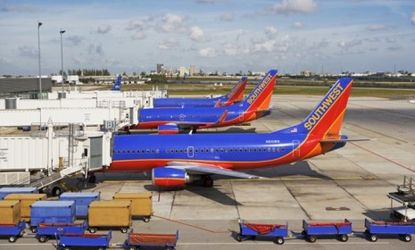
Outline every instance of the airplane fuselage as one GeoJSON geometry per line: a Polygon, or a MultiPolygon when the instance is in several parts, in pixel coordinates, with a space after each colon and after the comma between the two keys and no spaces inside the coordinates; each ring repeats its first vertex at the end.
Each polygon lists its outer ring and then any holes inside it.
{"type": "Polygon", "coordinates": [[[169,162],[193,162],[210,164],[230,169],[250,169],[284,164],[308,158],[344,146],[344,144],[334,143],[328,147],[324,148],[320,146],[319,140],[313,140],[312,135],[281,132],[283,133],[273,132],[275,133],[257,134],[229,134],[159,135],[150,136],[146,135],[116,135],[114,139],[113,152],[113,162],[110,169],[114,171],[145,171],[157,167],[167,166],[169,162]]]}
{"type": "Polygon", "coordinates": [[[156,108],[181,108],[198,107],[196,108],[206,107],[225,106],[228,99],[228,97],[226,96],[219,96],[221,97],[207,98],[157,98],[153,100],[153,106],[156,108]]]}
{"type": "Polygon", "coordinates": [[[160,125],[168,123],[174,123],[179,125],[183,124],[195,128],[203,128],[227,126],[238,124],[244,122],[250,121],[269,114],[267,111],[259,112],[254,112],[246,109],[247,104],[240,103],[225,107],[209,108],[157,108],[143,109],[139,110],[139,121],[136,127],[145,129],[156,128],[160,125]]]}

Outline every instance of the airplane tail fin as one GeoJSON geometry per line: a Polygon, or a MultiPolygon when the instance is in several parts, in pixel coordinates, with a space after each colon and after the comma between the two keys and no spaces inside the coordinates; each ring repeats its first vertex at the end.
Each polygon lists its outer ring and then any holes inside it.
{"type": "Polygon", "coordinates": [[[232,89],[230,93],[228,95],[228,99],[226,102],[226,104],[231,104],[233,103],[242,101],[243,99],[244,92],[247,84],[247,77],[243,76],[240,80],[232,89]]]}
{"type": "Polygon", "coordinates": [[[116,90],[120,90],[122,82],[122,76],[120,75],[119,74],[113,85],[111,90],[118,91],[116,90]]]}
{"type": "Polygon", "coordinates": [[[271,99],[273,93],[277,75],[278,70],[272,69],[265,76],[262,80],[258,82],[258,83],[250,93],[244,101],[247,105],[247,111],[260,111],[269,110],[271,99]]]}
{"type": "Polygon", "coordinates": [[[347,76],[339,79],[335,82],[319,104],[315,108],[306,118],[304,121],[296,125],[280,131],[279,132],[295,133],[312,134],[314,138],[319,140],[323,143],[332,141],[333,142],[339,140],[346,140],[340,135],[340,131],[349,98],[351,92],[353,80],[347,76]]]}

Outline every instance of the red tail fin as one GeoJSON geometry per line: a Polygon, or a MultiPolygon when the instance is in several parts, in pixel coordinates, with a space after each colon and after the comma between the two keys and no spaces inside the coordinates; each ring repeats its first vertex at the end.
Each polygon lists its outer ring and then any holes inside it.
{"type": "Polygon", "coordinates": [[[244,93],[247,83],[247,77],[242,77],[240,81],[239,81],[237,85],[235,85],[228,96],[228,100],[226,102],[227,105],[237,102],[239,102],[243,100],[243,97],[244,93]]]}
{"type": "Polygon", "coordinates": [[[277,70],[270,70],[266,75],[256,86],[251,92],[245,101],[248,105],[247,111],[259,111],[268,110],[270,106],[271,99],[273,92],[276,80],[277,74],[277,70]]]}

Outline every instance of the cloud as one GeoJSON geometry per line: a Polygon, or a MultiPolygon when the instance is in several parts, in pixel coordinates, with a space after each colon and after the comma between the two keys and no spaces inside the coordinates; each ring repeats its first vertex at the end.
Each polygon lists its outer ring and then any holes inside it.
{"type": "Polygon", "coordinates": [[[303,23],[298,21],[299,22],[294,22],[293,25],[294,28],[299,29],[303,28],[304,26],[304,24],[303,23]]]}
{"type": "Polygon", "coordinates": [[[411,22],[414,26],[415,24],[415,12],[412,13],[411,22]]]}
{"type": "Polygon", "coordinates": [[[368,25],[366,28],[366,30],[371,31],[375,31],[384,30],[386,28],[385,25],[381,24],[370,24],[372,25],[368,25]]]}
{"type": "Polygon", "coordinates": [[[362,40],[354,39],[356,40],[344,41],[340,41],[338,44],[338,46],[346,50],[347,50],[360,45],[362,44],[362,40]]]}
{"type": "Polygon", "coordinates": [[[20,46],[22,47],[18,47],[18,51],[20,56],[31,58],[37,58],[38,56],[38,50],[33,47],[25,46],[20,46]]]}
{"type": "Polygon", "coordinates": [[[214,57],[218,54],[217,53],[216,49],[209,47],[205,48],[199,50],[199,55],[203,57],[214,57]]]}
{"type": "Polygon", "coordinates": [[[141,31],[138,31],[132,35],[131,38],[133,40],[142,40],[146,38],[146,37],[145,33],[141,31]]]}
{"type": "Polygon", "coordinates": [[[194,27],[191,27],[191,31],[190,36],[191,40],[195,41],[196,42],[201,42],[205,40],[204,32],[203,31],[200,27],[196,26],[192,26],[194,27]]]}
{"type": "Polygon", "coordinates": [[[179,43],[176,40],[172,39],[169,39],[165,40],[160,43],[159,42],[158,48],[161,49],[165,50],[170,49],[177,47],[179,43]]]}
{"type": "Polygon", "coordinates": [[[265,29],[265,35],[268,37],[274,37],[277,33],[278,29],[273,26],[267,26],[265,29]]]}
{"type": "Polygon", "coordinates": [[[99,26],[96,31],[99,34],[105,34],[111,31],[112,28],[111,25],[101,25],[103,26],[99,26]]]}
{"type": "Polygon", "coordinates": [[[213,4],[217,1],[215,0],[195,0],[195,3],[200,4],[213,4]]]}
{"type": "Polygon", "coordinates": [[[88,48],[88,54],[93,56],[97,55],[98,56],[102,56],[104,55],[104,51],[102,45],[100,44],[90,44],[88,48]]]}
{"type": "Polygon", "coordinates": [[[25,13],[32,12],[36,11],[36,8],[32,5],[22,4],[24,5],[12,5],[8,6],[0,7],[0,12],[16,12],[25,13]]]}
{"type": "Polygon", "coordinates": [[[275,4],[274,4],[271,10],[274,14],[286,14],[305,13],[310,13],[316,10],[318,6],[316,2],[313,0],[283,0],[279,2],[275,4]]]}
{"type": "Polygon", "coordinates": [[[77,35],[73,35],[71,36],[67,36],[65,40],[66,41],[68,42],[70,46],[76,46],[80,44],[81,44],[84,39],[83,37],[77,35]]]}
{"type": "Polygon", "coordinates": [[[226,12],[226,13],[221,14],[219,18],[220,18],[221,21],[230,22],[234,20],[234,16],[233,13],[226,12]]]}
{"type": "Polygon", "coordinates": [[[274,50],[276,46],[276,41],[274,40],[264,40],[266,41],[254,42],[253,47],[253,52],[270,52],[274,50]]]}
{"type": "Polygon", "coordinates": [[[172,14],[166,14],[162,19],[162,23],[160,27],[162,31],[168,32],[172,32],[181,31],[183,30],[184,17],[178,15],[172,14]]]}
{"type": "Polygon", "coordinates": [[[223,51],[225,55],[230,56],[235,56],[243,54],[247,54],[251,51],[249,49],[245,48],[243,48],[234,44],[228,43],[224,45],[224,47],[223,51]]]}

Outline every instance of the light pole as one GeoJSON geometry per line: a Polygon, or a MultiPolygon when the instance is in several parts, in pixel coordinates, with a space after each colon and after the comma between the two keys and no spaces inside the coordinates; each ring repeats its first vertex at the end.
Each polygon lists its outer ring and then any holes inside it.
{"type": "Polygon", "coordinates": [[[63,97],[64,87],[64,79],[63,62],[63,35],[65,32],[66,31],[61,29],[60,32],[61,52],[61,66],[62,82],[62,94],[61,94],[63,97]]]}
{"type": "Polygon", "coordinates": [[[42,26],[42,22],[39,22],[38,20],[38,66],[39,82],[39,98],[42,98],[42,90],[41,73],[41,59],[40,42],[40,26],[42,26]]]}

